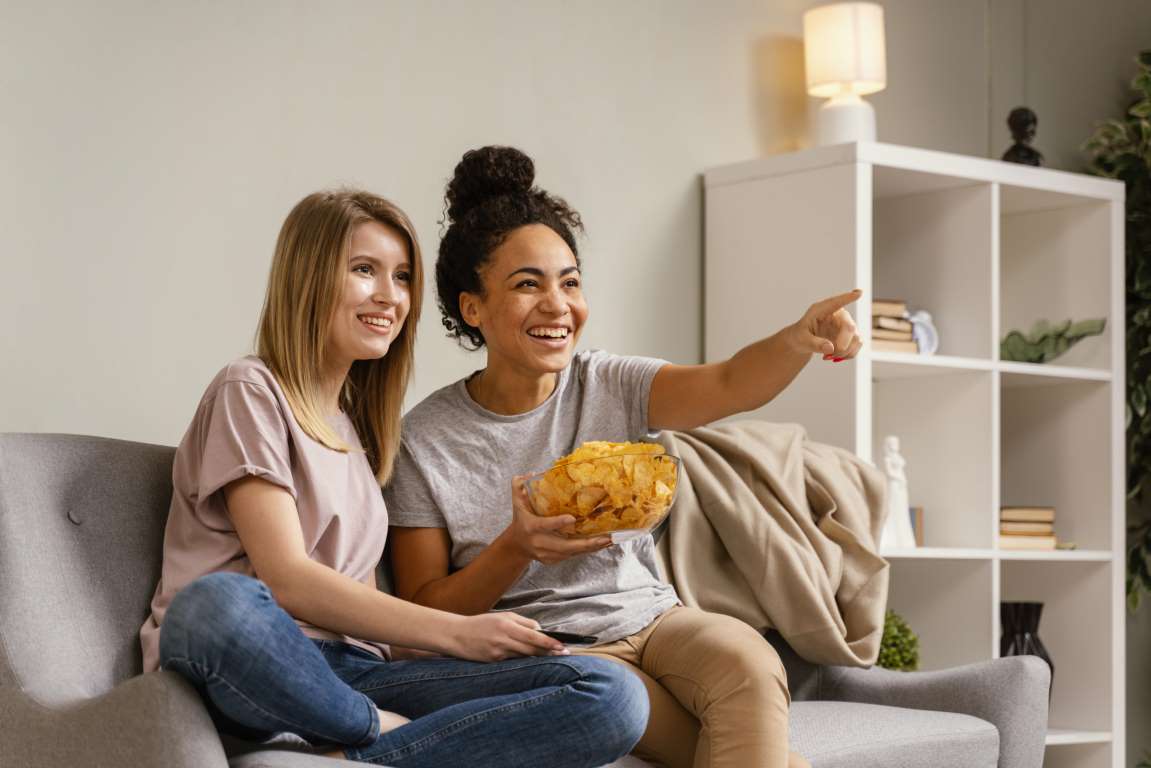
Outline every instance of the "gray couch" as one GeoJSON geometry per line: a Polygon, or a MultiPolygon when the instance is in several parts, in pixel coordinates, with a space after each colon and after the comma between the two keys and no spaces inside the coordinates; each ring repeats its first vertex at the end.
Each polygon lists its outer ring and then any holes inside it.
{"type": "MultiPolygon", "coordinates": [[[[163,530],[170,494],[172,448],[84,436],[0,434],[0,766],[37,768],[41,766],[163,766],[169,768],[331,767],[353,764],[268,746],[225,749],[195,691],[178,676],[167,671],[142,675],[137,635],[158,577],[163,530]]],[[[818,768],[993,766],[1028,768],[1042,763],[1047,712],[1048,668],[1035,657],[1008,658],[937,672],[911,673],[813,666],[799,659],[779,637],[770,638],[785,657],[793,697],[791,743],[818,768]]],[[[643,765],[632,757],[616,765],[643,765]]]]}

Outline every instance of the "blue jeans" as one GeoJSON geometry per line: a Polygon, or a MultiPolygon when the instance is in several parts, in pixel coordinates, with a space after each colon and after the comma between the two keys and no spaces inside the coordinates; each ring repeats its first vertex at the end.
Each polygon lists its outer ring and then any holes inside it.
{"type": "Polygon", "coordinates": [[[527,657],[490,664],[446,658],[390,662],[346,643],[308,639],[261,581],[234,573],[214,573],[192,582],[175,596],[162,623],[160,642],[161,667],[181,673],[200,691],[220,728],[242,738],[260,739],[279,732],[290,731],[315,744],[340,745],[351,760],[407,768],[548,766],[554,768],[601,766],[627,754],[643,734],[650,709],[643,684],[621,665],[591,657],[527,657]],[[377,707],[411,718],[410,723],[380,735],[377,707]]]}

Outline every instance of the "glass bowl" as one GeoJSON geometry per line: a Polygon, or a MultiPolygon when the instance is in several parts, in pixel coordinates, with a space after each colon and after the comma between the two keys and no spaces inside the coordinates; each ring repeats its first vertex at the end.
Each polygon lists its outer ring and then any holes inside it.
{"type": "Polygon", "coordinates": [[[610,534],[614,542],[645,535],[665,519],[674,500],[678,486],[679,459],[671,455],[634,451],[568,462],[530,475],[524,483],[534,513],[540,516],[572,515],[577,519],[572,528],[563,531],[571,536],[586,537],[610,534]]]}

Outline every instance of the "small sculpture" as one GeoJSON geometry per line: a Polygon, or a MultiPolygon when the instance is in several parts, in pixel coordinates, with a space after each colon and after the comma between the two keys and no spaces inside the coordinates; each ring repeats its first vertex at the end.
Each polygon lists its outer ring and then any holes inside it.
{"type": "Polygon", "coordinates": [[[918,346],[919,353],[925,355],[932,355],[937,352],[939,345],[939,338],[930,313],[924,310],[918,310],[910,314],[909,320],[912,324],[913,337],[918,346]]]}
{"type": "Polygon", "coordinates": [[[1001,342],[1000,360],[1034,363],[1047,363],[1065,353],[1075,344],[1083,338],[1101,334],[1106,326],[1106,318],[1094,318],[1073,323],[1070,319],[1057,324],[1051,324],[1044,320],[1038,320],[1028,335],[1016,330],[1009,331],[1001,342]]]}
{"type": "Polygon", "coordinates": [[[1005,161],[1034,166],[1042,166],[1044,155],[1030,145],[1035,136],[1037,125],[1037,116],[1032,110],[1026,107],[1017,107],[1010,112],[1007,122],[1015,143],[1004,153],[1001,159],[1005,161]]]}
{"type": "Polygon", "coordinates": [[[886,502],[887,514],[881,534],[880,550],[912,548],[916,546],[914,532],[911,525],[908,487],[905,472],[906,461],[899,452],[899,438],[895,436],[886,436],[884,440],[884,469],[887,479],[887,497],[886,502]]]}

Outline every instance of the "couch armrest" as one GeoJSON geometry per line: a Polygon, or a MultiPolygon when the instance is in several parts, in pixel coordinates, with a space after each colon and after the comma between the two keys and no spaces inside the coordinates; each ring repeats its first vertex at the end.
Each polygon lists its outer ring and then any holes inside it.
{"type": "Polygon", "coordinates": [[[183,679],[173,672],[156,672],[129,679],[102,696],[58,709],[48,708],[13,687],[0,687],[0,765],[45,768],[60,766],[90,766],[94,768],[127,768],[131,766],[165,766],[169,768],[227,768],[227,759],[213,723],[197,692],[183,679]]]}
{"type": "Polygon", "coordinates": [[[927,672],[898,672],[875,667],[868,669],[828,666],[820,669],[819,698],[969,714],[996,725],[1000,736],[1000,768],[1039,768],[1043,760],[1047,726],[1050,671],[1046,663],[1034,656],[1014,656],[944,670],[927,672]]]}

